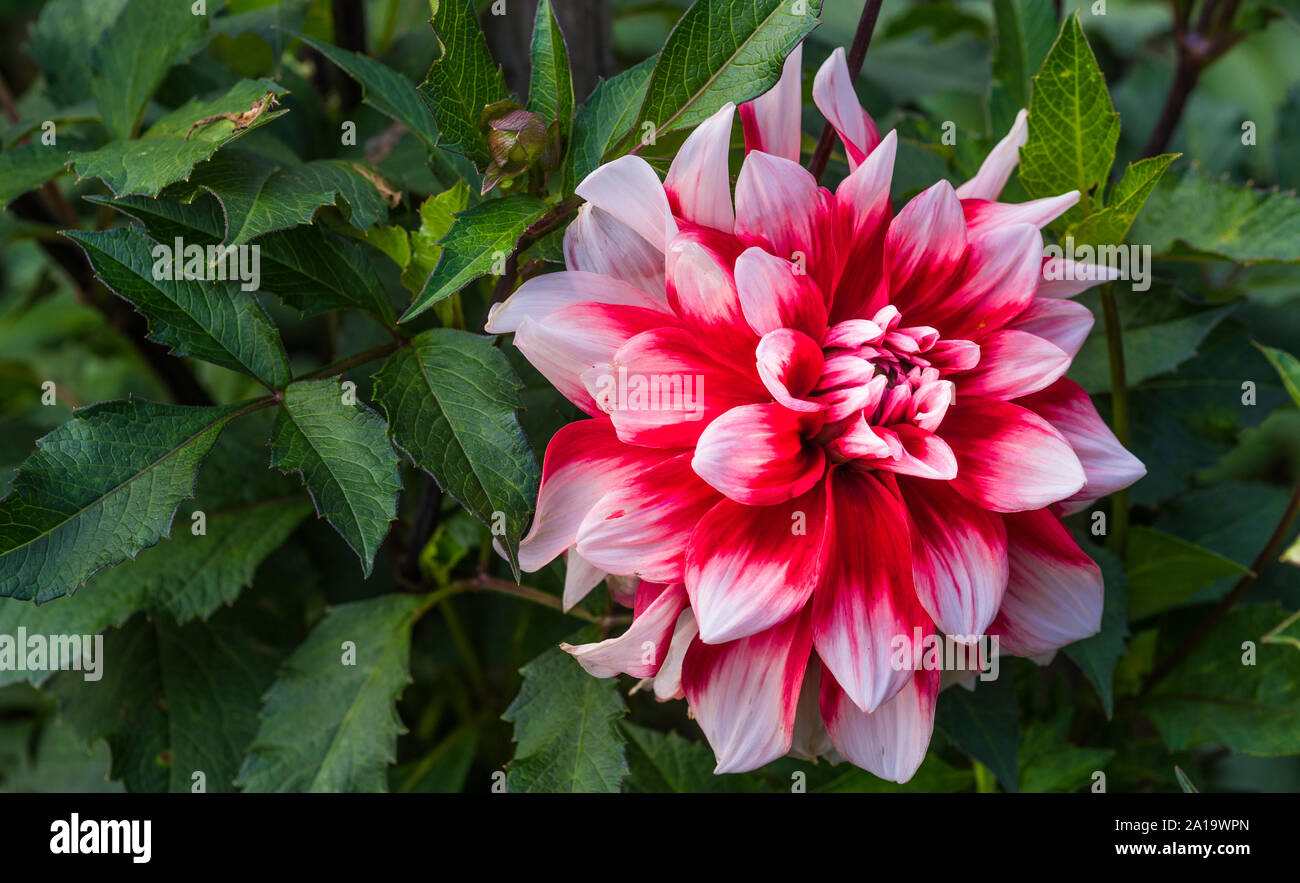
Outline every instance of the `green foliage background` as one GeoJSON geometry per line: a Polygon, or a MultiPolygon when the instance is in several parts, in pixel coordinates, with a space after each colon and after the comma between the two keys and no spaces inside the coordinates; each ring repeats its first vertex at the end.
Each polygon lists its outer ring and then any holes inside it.
{"type": "MultiPolygon", "coordinates": [[[[912,783],[896,787],[853,768],[785,759],[754,773],[721,777],[683,703],[658,704],[628,679],[595,681],[555,645],[621,630],[626,614],[600,589],[568,616],[559,612],[561,561],[515,585],[514,550],[529,520],[544,445],[576,412],[511,348],[478,333],[495,288],[520,276],[556,268],[575,184],[601,161],[627,151],[647,122],[657,137],[646,157],[663,168],[688,130],[724,102],[750,99],[774,83],[786,52],[806,34],[805,71],[852,41],[862,4],[827,0],[820,24],[778,0],[610,0],[583,36],[559,40],[565,9],[510,0],[506,17],[473,0],[209,0],[200,16],[184,0],[0,0],[4,118],[0,138],[0,481],[13,492],[0,503],[0,632],[104,634],[105,679],[0,670],[0,791],[190,790],[200,770],[207,790],[488,791],[506,779],[510,790],[786,791],[799,770],[814,791],[1087,791],[1104,771],[1107,791],[1178,790],[1177,765],[1199,790],[1300,791],[1300,558],[1289,508],[1300,472],[1300,238],[1300,34],[1293,2],[1232,3],[1221,55],[1203,71],[1161,156],[1141,159],[1175,72],[1172,8],[1146,0],[1053,5],[1051,0],[885,0],[857,90],[867,110],[901,136],[894,195],[901,202],[939,178],[966,180],[1023,106],[1031,107],[1030,140],[1006,201],[1081,189],[1086,197],[1050,231],[1095,244],[1150,244],[1157,259],[1149,291],[1122,282],[1080,297],[1099,318],[1072,371],[1150,470],[1125,496],[1098,504],[1112,530],[1094,537],[1090,512],[1069,521],[1107,576],[1103,631],[1042,666],[1006,659],[1000,681],[942,693],[931,753],[912,783]],[[513,91],[518,103],[545,116],[561,154],[480,194],[491,151],[479,113],[513,91]],[[188,242],[260,245],[263,289],[153,279],[151,246],[180,236],[188,242]],[[493,553],[489,524],[501,511],[507,560],[493,553]],[[1123,329],[1124,374],[1117,371],[1107,324],[1123,329]],[[605,63],[612,78],[574,87],[583,70],[605,63]],[[266,95],[276,98],[244,126],[232,120],[266,95]],[[1241,664],[1244,641],[1256,643],[1256,665],[1241,664]]],[[[805,156],[822,124],[806,102],[805,156]]],[[[836,153],[827,181],[848,171],[836,153]]]]}

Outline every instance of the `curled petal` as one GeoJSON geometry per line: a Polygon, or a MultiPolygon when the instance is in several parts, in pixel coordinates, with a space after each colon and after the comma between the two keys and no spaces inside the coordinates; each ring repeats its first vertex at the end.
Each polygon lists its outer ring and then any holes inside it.
{"type": "Polygon", "coordinates": [[[639,156],[627,155],[600,166],[586,177],[575,189],[576,194],[632,229],[661,253],[677,232],[677,225],[672,215],[666,193],[653,168],[639,156]]]}
{"type": "Polygon", "coordinates": [[[638,592],[638,602],[644,592],[654,596],[636,616],[630,627],[620,636],[599,642],[581,645],[561,644],[561,648],[572,655],[588,673],[597,678],[609,678],[624,673],[637,677],[653,677],[658,673],[670,647],[673,631],[679,615],[688,602],[684,587],[680,584],[664,586],[643,582],[638,592]]]}
{"type": "Polygon", "coordinates": [[[834,290],[838,270],[835,238],[825,235],[834,215],[834,199],[830,192],[820,187],[810,173],[797,163],[760,152],[752,152],[746,157],[736,184],[736,234],[746,246],[760,246],[770,253],[802,265],[824,293],[834,290]]]}
{"type": "Polygon", "coordinates": [[[1038,297],[1057,299],[1071,298],[1102,282],[1113,281],[1121,276],[1120,269],[1102,264],[1083,264],[1061,257],[1051,257],[1043,259],[1042,270],[1042,278],[1038,290],[1038,297]]]}
{"type": "Polygon", "coordinates": [[[672,164],[663,186],[675,215],[695,224],[731,232],[734,222],[729,179],[728,157],[735,106],[729,102],[698,126],[684,142],[672,164]]]}
{"type": "Polygon", "coordinates": [[[822,351],[812,339],[798,331],[780,327],[765,335],[755,352],[758,373],[768,391],[779,403],[794,411],[811,412],[826,410],[826,404],[806,398],[821,376],[824,364],[822,351]]]}
{"type": "Polygon", "coordinates": [[[823,294],[811,277],[799,265],[772,255],[760,248],[752,247],[741,254],[735,264],[735,280],[743,313],[753,331],[760,336],[777,329],[795,329],[819,343],[825,333],[827,312],[823,294]]]}
{"type": "Polygon", "coordinates": [[[567,269],[581,271],[620,280],[660,298],[664,297],[666,286],[664,252],[612,215],[589,203],[579,206],[577,216],[564,233],[563,248],[567,269]]]}
{"type": "Polygon", "coordinates": [[[784,63],[781,78],[772,89],[750,102],[739,105],[747,153],[756,150],[796,162],[800,160],[801,114],[801,84],[802,44],[797,44],[784,63]]]}
{"type": "Polygon", "coordinates": [[[826,455],[820,446],[807,441],[807,437],[820,428],[820,418],[815,415],[799,415],[779,404],[753,404],[732,409],[711,423],[700,436],[692,462],[694,471],[711,486],[736,502],[754,506],[773,505],[803,494],[822,478],[826,455]]]}
{"type": "Polygon", "coordinates": [[[683,692],[681,684],[683,662],[687,651],[698,635],[698,629],[692,610],[688,607],[680,613],[673,632],[668,652],[661,665],[654,679],[653,688],[656,699],[660,702],[683,698],[683,692]]]}
{"type": "Polygon", "coordinates": [[[1010,131],[989,153],[975,177],[958,187],[956,193],[962,199],[996,200],[1019,161],[1019,151],[1028,141],[1027,111],[1021,108],[1010,131]]]}
{"type": "Polygon", "coordinates": [[[565,582],[562,598],[562,608],[566,613],[589,594],[606,576],[605,572],[595,567],[571,548],[565,554],[566,563],[565,582]]]}
{"type": "Polygon", "coordinates": [[[869,713],[858,708],[830,674],[822,672],[820,709],[832,742],[841,755],[853,763],[886,780],[901,783],[909,781],[923,761],[932,735],[935,709],[940,679],[939,671],[923,670],[917,672],[891,699],[869,713]]]}
{"type": "Polygon", "coordinates": [[[843,48],[837,46],[815,76],[812,93],[815,104],[835,129],[845,148],[851,172],[856,169],[880,142],[879,132],[868,114],[862,109],[855,92],[843,48]]]}

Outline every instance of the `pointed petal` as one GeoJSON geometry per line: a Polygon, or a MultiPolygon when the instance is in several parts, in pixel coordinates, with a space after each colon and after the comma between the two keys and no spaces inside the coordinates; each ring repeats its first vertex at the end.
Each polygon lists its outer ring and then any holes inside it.
{"type": "Polygon", "coordinates": [[[945,297],[961,267],[967,248],[966,228],[961,205],[948,182],[940,181],[912,199],[890,223],[885,239],[884,250],[891,302],[898,305],[913,320],[913,309],[945,297]]]}
{"type": "Polygon", "coordinates": [[[843,263],[831,306],[832,321],[839,322],[871,314],[884,305],[888,294],[887,280],[883,271],[885,237],[893,217],[890,189],[897,147],[897,134],[891,130],[866,160],[838,186],[835,197],[841,241],[837,251],[843,263]]]}
{"type": "Polygon", "coordinates": [[[754,151],[746,157],[736,184],[736,235],[747,246],[758,246],[772,254],[802,265],[824,293],[834,289],[838,267],[836,263],[836,241],[829,233],[834,221],[834,197],[817,183],[810,173],[796,162],[754,151]]]}
{"type": "MultiPolygon", "coordinates": [[[[932,300],[909,315],[909,319],[942,329],[944,338],[970,339],[982,344],[987,335],[1002,328],[1022,313],[1033,300],[1038,286],[1043,244],[1041,234],[1034,226],[1026,225],[1006,227],[971,243],[960,281],[952,291],[940,300],[932,300]]],[[[981,365],[989,363],[988,356],[981,356],[981,365]]]]}
{"type": "Polygon", "coordinates": [[[630,227],[590,203],[579,206],[577,216],[565,231],[563,244],[566,266],[570,271],[582,271],[617,279],[660,298],[664,297],[666,288],[664,251],[651,244],[630,227]]]}
{"type": "Polygon", "coordinates": [[[755,99],[739,106],[746,145],[746,153],[756,150],[797,162],[800,158],[801,118],[801,84],[802,42],[791,51],[784,63],[781,78],[772,89],[755,99]]]}
{"type": "Polygon", "coordinates": [[[730,233],[734,224],[734,213],[731,197],[728,158],[735,105],[729,102],[697,127],[684,142],[672,164],[663,186],[675,215],[695,224],[715,228],[730,233]]]}
{"type": "Polygon", "coordinates": [[[785,754],[791,747],[799,691],[810,654],[810,633],[807,614],[793,617],[764,632],[724,644],[711,645],[695,639],[683,663],[682,685],[694,719],[699,723],[717,757],[716,774],[752,770],[785,754]]]}
{"type": "Polygon", "coordinates": [[[725,499],[706,514],[692,535],[686,562],[686,585],[699,625],[701,641],[714,645],[762,632],[799,612],[810,598],[821,575],[825,537],[826,501],[824,483],[819,482],[812,490],[797,498],[772,506],[750,507],[725,499]]]}
{"type": "Polygon", "coordinates": [[[1042,267],[1042,278],[1038,290],[1038,297],[1057,299],[1071,298],[1102,282],[1114,281],[1122,275],[1119,269],[1101,264],[1090,264],[1080,263],[1061,257],[1050,257],[1044,259],[1042,267]]]}
{"type": "Polygon", "coordinates": [[[563,271],[542,275],[528,280],[504,301],[491,307],[485,329],[489,334],[502,334],[515,332],[525,317],[539,320],[555,310],[581,303],[612,304],[638,307],[671,315],[666,300],[614,278],[593,273],[577,271],[563,271]]]}
{"type": "Polygon", "coordinates": [[[1071,191],[1059,196],[1038,199],[1016,204],[979,199],[964,199],[962,203],[968,229],[968,234],[971,240],[979,239],[1004,227],[1022,224],[1030,224],[1041,229],[1071,208],[1079,199],[1079,191],[1071,191]]]}
{"type": "Polygon", "coordinates": [[[845,52],[842,47],[836,47],[815,76],[812,94],[815,104],[837,132],[846,150],[850,171],[855,170],[869,155],[880,141],[879,132],[870,117],[862,108],[854,90],[853,80],[848,69],[845,52]]]}
{"type": "Polygon", "coordinates": [[[820,683],[822,666],[816,654],[812,654],[805,672],[804,680],[801,686],[797,705],[793,739],[789,754],[797,758],[814,761],[831,753],[834,747],[820,712],[820,683]]]}
{"type": "Polygon", "coordinates": [[[637,156],[627,155],[600,166],[586,177],[575,189],[576,194],[629,227],[660,251],[665,251],[668,242],[677,234],[677,225],[671,213],[667,196],[653,168],[643,159],[637,156]]]}
{"type": "MultiPolygon", "coordinates": [[[[609,678],[624,673],[640,678],[656,676],[668,653],[675,625],[679,615],[687,603],[686,591],[680,583],[658,588],[658,595],[640,612],[623,635],[596,643],[580,645],[560,644],[561,648],[572,655],[588,673],[597,678],[609,678]]],[[[642,593],[650,584],[642,583],[642,593]]]]}
{"type": "Polygon", "coordinates": [[[688,607],[680,613],[673,632],[668,652],[655,676],[653,687],[656,699],[661,702],[684,697],[681,683],[682,677],[682,666],[687,651],[698,635],[698,630],[692,610],[688,607]]]}
{"type": "Polygon", "coordinates": [[[807,441],[805,437],[820,428],[820,417],[810,430],[808,420],[817,415],[799,415],[779,404],[756,404],[734,408],[711,423],[699,437],[692,462],[696,474],[714,488],[736,502],[756,506],[773,505],[803,494],[822,478],[826,455],[820,446],[807,441]]]}
{"type": "Polygon", "coordinates": [[[839,753],[851,762],[886,780],[901,783],[909,781],[924,760],[931,737],[940,678],[939,671],[923,670],[917,672],[892,698],[870,713],[862,711],[828,673],[822,673],[820,707],[831,739],[839,753]]]}
{"type": "Polygon", "coordinates": [[[1010,131],[989,153],[975,177],[958,187],[956,193],[962,199],[996,200],[1019,161],[1019,151],[1028,141],[1027,111],[1021,108],[1010,131]]]}
{"type": "Polygon", "coordinates": [[[684,326],[694,331],[700,339],[709,341],[710,347],[718,358],[744,370],[751,368],[758,337],[745,319],[733,271],[736,260],[742,249],[738,239],[706,228],[693,228],[674,238],[667,253],[668,277],[668,301],[684,326]]]}
{"type": "Polygon", "coordinates": [[[588,595],[606,576],[605,572],[595,567],[571,548],[565,554],[566,563],[565,582],[562,598],[562,609],[567,612],[588,595]]]}
{"type": "Polygon", "coordinates": [[[949,410],[940,431],[955,453],[958,465],[958,474],[952,485],[955,490],[973,502],[997,512],[1014,512],[1040,508],[1070,497],[1082,488],[1085,480],[1083,469],[1066,439],[1045,420],[1027,409],[1011,403],[977,396],[959,395],[958,400],[949,410]]]}

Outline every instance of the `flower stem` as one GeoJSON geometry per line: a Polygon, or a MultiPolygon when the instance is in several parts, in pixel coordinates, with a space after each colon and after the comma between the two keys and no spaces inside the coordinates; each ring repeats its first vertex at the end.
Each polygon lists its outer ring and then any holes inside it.
{"type": "MultiPolygon", "coordinates": [[[[868,0],[864,6],[847,59],[847,65],[851,82],[856,82],[860,74],[882,4],[883,0],[868,0]]],[[[808,169],[816,180],[820,180],[826,168],[833,144],[834,136],[833,128],[828,122],[824,127],[808,169]]]]}
{"type": "MultiPolygon", "coordinates": [[[[1126,371],[1120,319],[1112,286],[1106,283],[1101,290],[1101,299],[1109,359],[1113,430],[1119,442],[1127,448],[1130,440],[1126,371]]],[[[1110,533],[1112,549],[1121,560],[1126,557],[1129,521],[1129,491],[1125,489],[1113,494],[1112,524],[1110,533]]]]}
{"type": "Polygon", "coordinates": [[[387,344],[372,348],[334,362],[294,379],[299,380],[314,379],[341,374],[350,369],[387,356],[398,350],[404,345],[404,341],[395,340],[387,344]]]}

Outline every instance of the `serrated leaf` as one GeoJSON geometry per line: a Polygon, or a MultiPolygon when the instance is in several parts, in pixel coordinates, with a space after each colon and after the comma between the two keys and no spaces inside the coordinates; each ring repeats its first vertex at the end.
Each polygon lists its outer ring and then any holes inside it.
{"type": "Polygon", "coordinates": [[[1222,179],[1210,178],[1194,169],[1178,178],[1169,178],[1153,192],[1144,211],[1135,224],[1133,234],[1134,241],[1149,242],[1154,252],[1161,255],[1185,251],[1224,258],[1241,263],[1300,261],[1300,201],[1293,193],[1261,192],[1222,179]]]}
{"type": "Polygon", "coordinates": [[[615,724],[627,711],[615,679],[596,679],[587,674],[573,658],[558,648],[551,648],[520,669],[524,679],[519,693],[502,717],[514,724],[515,756],[509,766],[507,786],[511,792],[618,792],[628,770],[623,738],[615,724]]]}
{"type": "Polygon", "coordinates": [[[103,680],[86,683],[80,671],[61,672],[50,682],[50,691],[62,699],[65,718],[89,744],[103,738],[111,748],[111,778],[122,779],[129,791],[191,792],[195,773],[202,773],[205,790],[210,793],[231,792],[247,747],[257,731],[260,696],[270,684],[280,653],[254,640],[234,617],[221,616],[210,622],[195,622],[181,628],[163,617],[150,621],[138,616],[120,630],[111,630],[103,637],[103,680]]]}
{"type": "Polygon", "coordinates": [[[1064,237],[1075,239],[1076,244],[1098,246],[1112,245],[1124,242],[1133,223],[1170,163],[1177,158],[1179,154],[1163,154],[1130,164],[1119,182],[1107,198],[1108,206],[1070,226],[1064,237]]]}
{"type": "Polygon", "coordinates": [[[374,399],[387,413],[392,439],[437,480],[440,486],[486,525],[494,526],[497,512],[504,516],[504,533],[499,537],[516,572],[518,544],[535,500],[539,473],[536,461],[516,416],[521,384],[504,355],[491,344],[493,339],[450,329],[433,329],[414,338],[409,345],[393,355],[375,377],[374,399]]]}
{"type": "Polygon", "coordinates": [[[1277,372],[1293,401],[1300,407],[1300,360],[1283,350],[1266,346],[1254,341],[1254,346],[1261,351],[1277,372]]]}
{"type": "Polygon", "coordinates": [[[239,777],[240,787],[251,792],[354,792],[386,790],[386,767],[396,759],[396,737],[403,729],[394,704],[409,681],[410,632],[423,604],[419,596],[393,594],[331,608],[288,660],[265,697],[261,724],[239,777]]]}
{"type": "Polygon", "coordinates": [[[1073,190],[1080,191],[1079,203],[1063,216],[1062,225],[1091,214],[1101,202],[1119,134],[1119,118],[1115,113],[1105,81],[1076,15],[1069,16],[1034,81],[1028,124],[1028,140],[1020,153],[1019,178],[1031,198],[1054,196],[1073,190]]]}
{"type": "Polygon", "coordinates": [[[565,41],[549,0],[541,0],[537,6],[531,46],[531,66],[528,110],[542,115],[549,122],[558,122],[562,136],[567,136],[572,122],[574,93],[565,41]]]}
{"type": "Polygon", "coordinates": [[[786,55],[818,24],[822,3],[818,0],[716,0],[695,3],[678,21],[662,49],[638,115],[636,130],[651,122],[655,138],[669,132],[698,125],[729,101],[738,104],[763,94],[778,81],[786,55]]]}
{"type": "Polygon", "coordinates": [[[407,78],[378,61],[362,54],[345,50],[303,34],[294,35],[318,51],[363,86],[364,101],[386,116],[402,124],[416,135],[431,150],[437,148],[438,130],[433,118],[417,90],[407,78]]]}
{"type": "Polygon", "coordinates": [[[1057,35],[1057,16],[1051,0],[993,0],[996,31],[996,45],[992,60],[992,79],[990,109],[993,132],[1000,133],[1010,130],[1019,109],[1029,107],[1033,76],[1040,68],[1057,35]]]}
{"type": "Polygon", "coordinates": [[[374,558],[396,514],[396,498],[401,486],[398,470],[398,458],[387,438],[387,425],[381,417],[355,399],[355,393],[345,393],[339,380],[299,381],[287,386],[271,437],[271,465],[285,472],[299,472],[315,503],[317,513],[329,521],[360,557],[364,573],[369,577],[374,558]]]}
{"type": "Polygon", "coordinates": [[[624,721],[620,727],[629,739],[629,773],[625,782],[628,791],[644,793],[757,793],[769,790],[755,774],[715,775],[716,758],[706,743],[688,741],[674,732],[661,733],[624,721]]]}
{"type": "Polygon", "coordinates": [[[1101,568],[1104,584],[1104,600],[1101,628],[1097,634],[1066,646],[1063,651],[1080,669],[1094,686],[1108,719],[1113,715],[1114,699],[1113,687],[1115,666],[1125,651],[1129,632],[1127,624],[1127,601],[1124,567],[1118,559],[1103,547],[1087,546],[1087,554],[1095,560],[1101,568]]]}
{"type": "Polygon", "coordinates": [[[213,195],[221,206],[225,221],[223,241],[229,245],[237,245],[269,233],[311,223],[317,209],[341,198],[347,203],[349,223],[361,232],[387,219],[387,204],[373,183],[352,164],[342,160],[320,160],[297,164],[283,164],[261,154],[239,149],[228,149],[194,169],[188,184],[213,195]]]}
{"type": "Polygon", "coordinates": [[[988,681],[977,680],[975,690],[969,691],[958,686],[941,692],[936,709],[935,723],[962,752],[989,767],[1008,792],[1018,791],[1019,710],[1011,670],[1004,666],[998,678],[988,681]]]}
{"type": "Polygon", "coordinates": [[[491,271],[494,264],[503,263],[527,228],[547,211],[547,204],[536,198],[520,194],[504,198],[488,200],[458,215],[449,233],[441,242],[442,252],[438,265],[399,322],[410,321],[434,304],[459,291],[473,281],[491,271]]]}
{"type": "Polygon", "coordinates": [[[1173,535],[1139,525],[1131,530],[1128,545],[1127,578],[1128,613],[1130,620],[1138,620],[1179,605],[1219,578],[1250,573],[1249,569],[1224,556],[1173,535]]]}
{"type": "Polygon", "coordinates": [[[442,254],[441,241],[452,228],[457,214],[464,211],[468,203],[469,188],[463,181],[443,193],[428,197],[420,208],[420,228],[409,234],[410,256],[401,277],[402,285],[414,293],[420,292],[436,267],[442,254]]]}
{"type": "MultiPolygon", "coordinates": [[[[1261,641],[1286,615],[1277,605],[1237,606],[1170,675],[1156,684],[1142,702],[1141,709],[1153,722],[1172,752],[1207,744],[1221,744],[1236,752],[1269,756],[1300,753],[1300,655],[1293,647],[1261,641]],[[1246,642],[1253,644],[1254,664],[1246,664],[1246,642]]],[[[1173,646],[1164,646],[1158,657],[1170,652],[1173,646]]]]}
{"type": "Polygon", "coordinates": [[[95,72],[90,86],[98,102],[106,128],[118,139],[131,137],[151,95],[160,84],[171,66],[198,50],[207,39],[207,16],[193,14],[189,4],[172,0],[131,0],[103,33],[93,52],[95,72]]]}
{"type": "Polygon", "coordinates": [[[72,419],[38,441],[38,451],[23,463],[13,481],[13,492],[0,501],[0,596],[43,601],[72,592],[99,569],[129,559],[167,535],[179,503],[193,495],[196,470],[226,423],[244,409],[240,406],[192,407],[129,400],[97,404],[77,411],[72,419]]]}
{"type": "MultiPolygon", "coordinates": [[[[170,347],[177,355],[189,355],[253,376],[272,389],[286,385],[290,379],[289,365],[278,331],[253,294],[241,290],[241,282],[169,278],[187,271],[189,261],[174,253],[174,244],[162,245],[130,228],[100,232],[68,231],[64,234],[81,246],[100,280],[118,295],[134,305],[149,321],[149,338],[170,347]],[[163,248],[168,256],[163,267],[153,250],[163,248]]],[[[204,258],[205,274],[213,271],[204,258]]]]}
{"type": "Polygon", "coordinates": [[[632,127],[644,98],[657,58],[650,58],[599,84],[585,104],[579,107],[575,115],[572,135],[564,166],[564,190],[570,195],[578,184],[601,164],[602,156],[632,127]]]}
{"type": "MultiPolygon", "coordinates": [[[[394,316],[393,308],[364,247],[319,225],[309,224],[262,236],[256,243],[260,251],[261,289],[277,295],[289,305],[308,316],[334,309],[360,308],[389,322],[394,316]]],[[[176,238],[206,246],[220,243],[225,236],[225,223],[218,200],[208,196],[189,203],[165,196],[154,199],[132,195],[115,200],[91,196],[88,201],[110,206],[141,222],[150,236],[160,242],[172,242],[176,238]]]]}
{"type": "Polygon", "coordinates": [[[483,108],[508,96],[503,75],[492,57],[474,12],[473,0],[431,0],[432,16],[431,23],[442,54],[433,63],[419,91],[435,117],[440,133],[439,146],[463,154],[482,170],[490,160],[485,135],[478,129],[483,108]]]}
{"type": "Polygon", "coordinates": [[[154,197],[167,185],[187,178],[196,165],[210,157],[225,145],[283,115],[288,111],[268,109],[245,129],[236,129],[230,121],[222,120],[190,130],[197,121],[223,112],[238,113],[245,112],[268,92],[278,95],[286,94],[286,90],[270,80],[245,80],[237,84],[219,98],[206,101],[192,100],[159,120],[139,139],[119,138],[94,151],[74,153],[71,159],[79,176],[84,178],[99,177],[115,196],[137,194],[154,197]]]}

